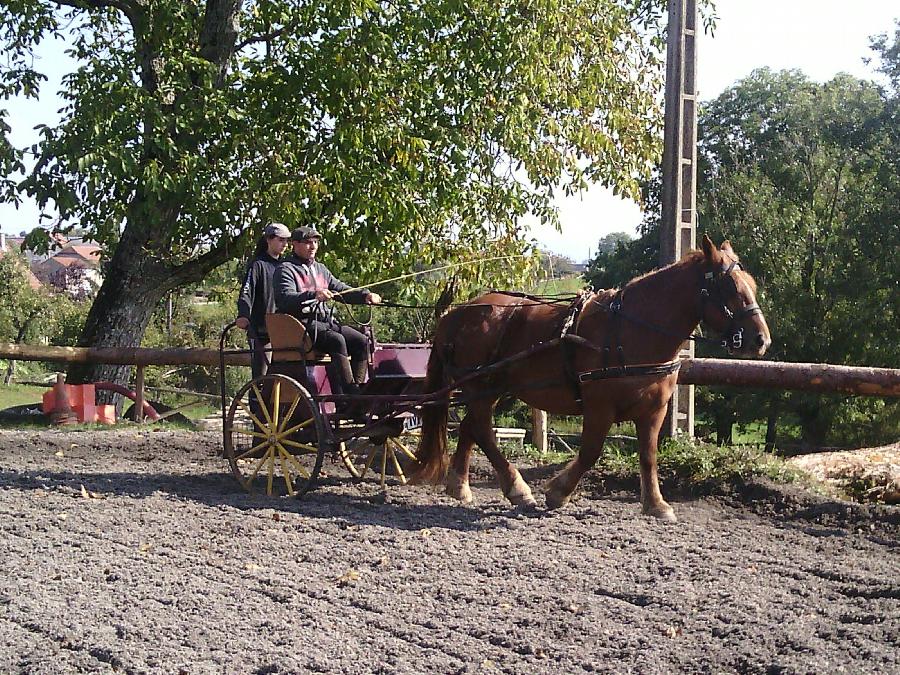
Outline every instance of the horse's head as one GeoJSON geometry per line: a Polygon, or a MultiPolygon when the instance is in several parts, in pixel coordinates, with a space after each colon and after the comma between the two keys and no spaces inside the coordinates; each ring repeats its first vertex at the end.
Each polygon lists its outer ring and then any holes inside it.
{"type": "Polygon", "coordinates": [[[744,270],[730,244],[726,240],[718,250],[709,237],[704,235],[701,247],[705,258],[704,274],[701,284],[701,320],[722,334],[723,343],[730,353],[747,356],[762,356],[771,344],[770,332],[762,312],[756,301],[756,283],[752,276],[744,270]]]}

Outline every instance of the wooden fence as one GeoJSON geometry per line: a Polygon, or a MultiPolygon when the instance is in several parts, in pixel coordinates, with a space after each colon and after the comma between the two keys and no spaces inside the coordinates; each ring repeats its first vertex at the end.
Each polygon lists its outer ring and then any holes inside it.
{"type": "MultiPolygon", "coordinates": [[[[685,359],[678,376],[679,384],[722,385],[753,388],[766,388],[850,394],[859,396],[900,397],[900,369],[876,368],[807,363],[795,363],[730,359],[685,359]]],[[[217,367],[220,362],[220,354],[216,349],[193,348],[152,349],[142,348],[97,348],[63,347],[0,343],[0,358],[27,361],[49,361],[71,363],[91,362],[135,366],[136,411],[141,411],[144,399],[144,368],[149,365],[201,365],[217,367]]],[[[225,365],[249,365],[249,354],[225,354],[225,365]]]]}

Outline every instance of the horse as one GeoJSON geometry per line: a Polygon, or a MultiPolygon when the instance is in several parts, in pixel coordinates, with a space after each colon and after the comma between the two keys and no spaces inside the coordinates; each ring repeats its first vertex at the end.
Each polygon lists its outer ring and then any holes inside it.
{"type": "Polygon", "coordinates": [[[621,288],[580,294],[570,306],[522,294],[490,292],[452,309],[437,324],[423,387],[423,394],[455,390],[466,414],[459,424],[457,448],[448,466],[447,433],[450,401],[446,396],[422,407],[422,425],[413,478],[417,483],[446,484],[447,493],[466,504],[473,500],[469,482],[470,457],[476,443],[485,453],[496,472],[503,495],[514,505],[536,508],[536,499],[516,467],[500,452],[493,429],[493,413],[500,396],[511,395],[532,407],[556,414],[583,415],[582,445],[576,456],[544,486],[546,507],[553,510],[567,504],[580,480],[598,459],[611,425],[628,420],[635,422],[639,443],[641,512],[668,522],[678,520],[659,490],[657,470],[658,438],[677,379],[679,350],[701,322],[724,335],[722,343],[733,355],[760,358],[771,344],[769,328],[756,300],[756,284],[727,240],[718,249],[705,234],[700,250],[693,250],[679,261],[634,279],[621,288]]]}

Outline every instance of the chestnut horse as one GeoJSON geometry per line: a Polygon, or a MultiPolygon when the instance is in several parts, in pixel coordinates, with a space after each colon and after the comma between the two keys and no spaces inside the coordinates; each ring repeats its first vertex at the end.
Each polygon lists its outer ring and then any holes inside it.
{"type": "Polygon", "coordinates": [[[437,326],[427,370],[425,394],[455,385],[466,410],[448,475],[447,432],[449,402],[423,406],[423,427],[416,455],[420,464],[414,476],[419,482],[439,483],[446,478],[447,493],[464,502],[470,502],[469,465],[473,445],[479,445],[492,463],[504,495],[515,505],[535,505],[533,493],[516,468],[499,451],[493,429],[493,411],[501,395],[509,394],[536,408],[556,414],[583,414],[582,445],[576,457],[545,486],[547,507],[551,509],[566,505],[584,473],[592,467],[601,454],[606,435],[613,423],[629,420],[635,422],[639,443],[642,513],[675,522],[674,509],[662,498],[657,478],[657,440],[677,378],[679,349],[701,321],[723,334],[729,353],[760,357],[771,343],[768,327],[755,298],[756,285],[727,241],[719,249],[704,235],[701,251],[691,252],[678,262],[633,280],[622,288],[583,295],[570,307],[518,294],[490,292],[448,312],[437,326]]]}

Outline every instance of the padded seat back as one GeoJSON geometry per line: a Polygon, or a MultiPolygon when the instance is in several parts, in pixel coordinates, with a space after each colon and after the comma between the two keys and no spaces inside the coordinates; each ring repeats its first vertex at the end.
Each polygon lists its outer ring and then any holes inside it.
{"type": "Polygon", "coordinates": [[[301,322],[291,315],[278,313],[266,314],[266,325],[272,349],[272,363],[298,361],[309,361],[318,363],[327,362],[329,359],[328,355],[312,349],[312,342],[301,322]]]}

